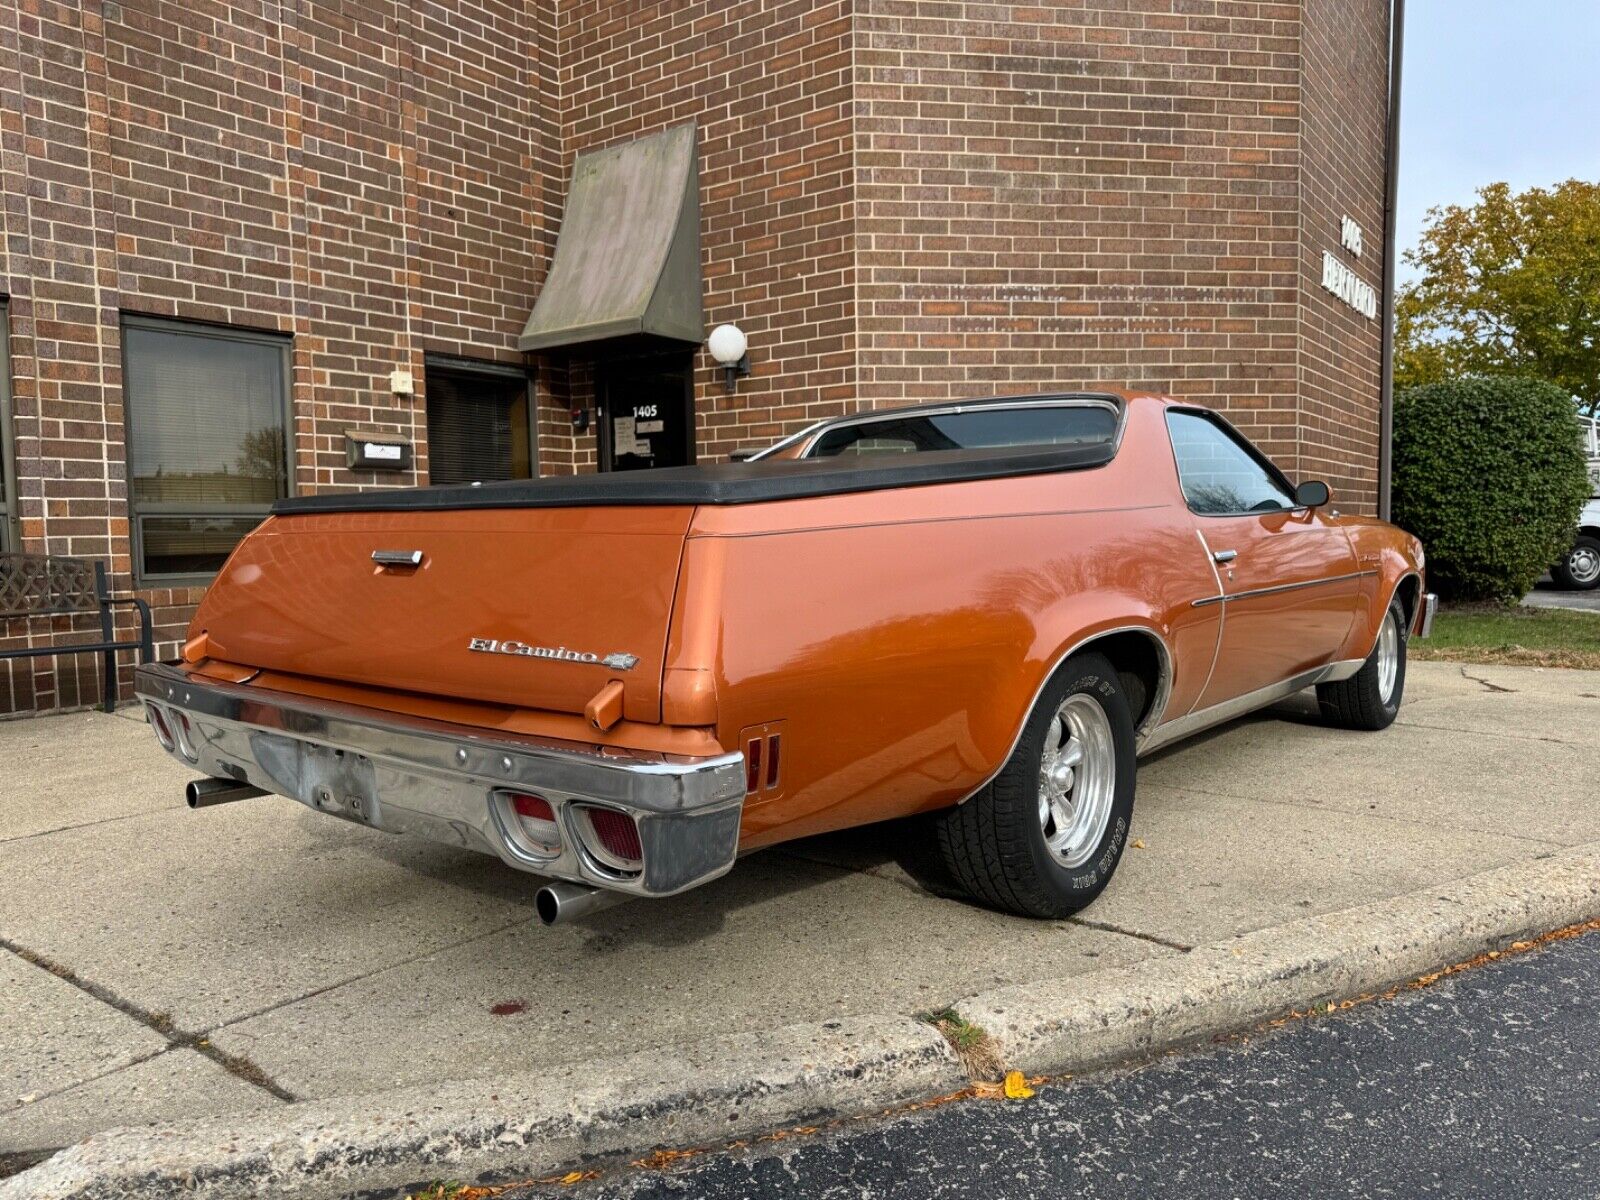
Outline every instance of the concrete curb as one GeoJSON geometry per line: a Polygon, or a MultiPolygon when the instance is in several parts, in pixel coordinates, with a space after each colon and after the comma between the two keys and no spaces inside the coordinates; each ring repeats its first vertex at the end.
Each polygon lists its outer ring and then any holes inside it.
{"type": "Polygon", "coordinates": [[[1532,935],[1600,917],[1600,844],[1592,844],[1462,879],[1449,884],[1212,943],[1178,957],[1157,959],[1074,979],[998,989],[958,1002],[960,1015],[998,1038],[1006,1066],[1032,1074],[1061,1074],[1143,1057],[1206,1038],[1246,1029],[1290,1012],[1380,990],[1532,935]]]}
{"type": "Polygon", "coordinates": [[[270,1196],[319,1198],[439,1179],[472,1179],[497,1168],[531,1176],[559,1173],[585,1157],[646,1151],[657,1146],[714,1143],[840,1112],[859,1112],[964,1087],[967,1082],[943,1038],[931,1028],[905,1017],[849,1019],[715,1039],[683,1049],[674,1061],[648,1053],[498,1080],[451,1083],[374,1095],[301,1103],[274,1114],[243,1118],[217,1118],[168,1126],[107,1130],[0,1184],[0,1200],[238,1200],[270,1196]]]}
{"type": "MultiPolygon", "coordinates": [[[[680,1049],[674,1062],[652,1052],[532,1075],[298,1104],[278,1114],[103,1132],[0,1184],[0,1200],[227,1200],[274,1195],[313,1199],[440,1178],[470,1179],[490,1171],[553,1175],[588,1157],[642,1152],[661,1145],[712,1144],[825,1116],[862,1114],[962,1087],[966,1082],[941,1036],[904,1015],[882,1015],[720,1038],[680,1049]]],[[[1427,890],[1202,946],[1191,952],[1075,979],[1009,987],[968,998],[955,1007],[1000,1040],[1007,1065],[1031,1073],[1077,1072],[1246,1028],[1293,1010],[1380,989],[1532,934],[1600,917],[1600,843],[1558,853],[1427,890]]]]}

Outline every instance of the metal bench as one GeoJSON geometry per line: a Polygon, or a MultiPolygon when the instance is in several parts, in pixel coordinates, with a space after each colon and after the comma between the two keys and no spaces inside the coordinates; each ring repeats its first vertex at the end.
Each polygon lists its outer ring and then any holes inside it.
{"type": "Polygon", "coordinates": [[[100,641],[0,650],[0,660],[5,660],[85,653],[102,653],[103,705],[106,712],[113,711],[117,696],[117,651],[138,649],[140,663],[149,664],[154,658],[151,611],[144,600],[134,597],[115,597],[110,592],[104,562],[83,559],[0,552],[0,619],[99,614],[101,635],[100,641]],[[114,610],[118,606],[133,606],[139,614],[140,634],[138,641],[116,641],[114,610]]]}

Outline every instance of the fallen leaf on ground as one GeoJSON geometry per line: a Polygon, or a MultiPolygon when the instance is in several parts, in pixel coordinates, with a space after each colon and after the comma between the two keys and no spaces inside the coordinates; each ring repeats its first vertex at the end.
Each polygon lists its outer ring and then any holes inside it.
{"type": "Polygon", "coordinates": [[[1009,1099],[1018,1100],[1031,1098],[1034,1094],[1033,1089],[1028,1086],[1020,1070],[1014,1070],[1007,1073],[1004,1082],[1004,1095],[1009,1099]]]}

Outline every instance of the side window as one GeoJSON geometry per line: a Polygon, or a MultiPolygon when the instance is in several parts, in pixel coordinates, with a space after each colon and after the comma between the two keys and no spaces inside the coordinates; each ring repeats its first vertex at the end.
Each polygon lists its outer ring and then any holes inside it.
{"type": "Polygon", "coordinates": [[[1296,507],[1291,493],[1238,438],[1218,423],[1200,414],[1173,410],[1166,415],[1183,494],[1192,511],[1201,515],[1224,515],[1276,511],[1296,507]]]}
{"type": "Polygon", "coordinates": [[[918,447],[910,438],[864,436],[853,438],[836,438],[831,442],[823,441],[814,453],[812,457],[863,456],[911,453],[917,451],[918,447]]]}
{"type": "Polygon", "coordinates": [[[1029,446],[1074,446],[1107,443],[1115,439],[1119,417],[1114,409],[1097,403],[1083,404],[978,407],[963,411],[890,416],[838,427],[823,433],[807,457],[973,449],[996,449],[1029,446]]]}

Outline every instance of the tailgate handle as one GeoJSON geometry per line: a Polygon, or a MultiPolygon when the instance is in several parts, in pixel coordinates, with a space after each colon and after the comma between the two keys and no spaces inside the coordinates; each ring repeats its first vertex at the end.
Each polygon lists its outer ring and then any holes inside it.
{"type": "Polygon", "coordinates": [[[420,566],[425,558],[422,550],[374,550],[371,555],[372,561],[382,567],[400,567],[415,568],[420,566]]]}

